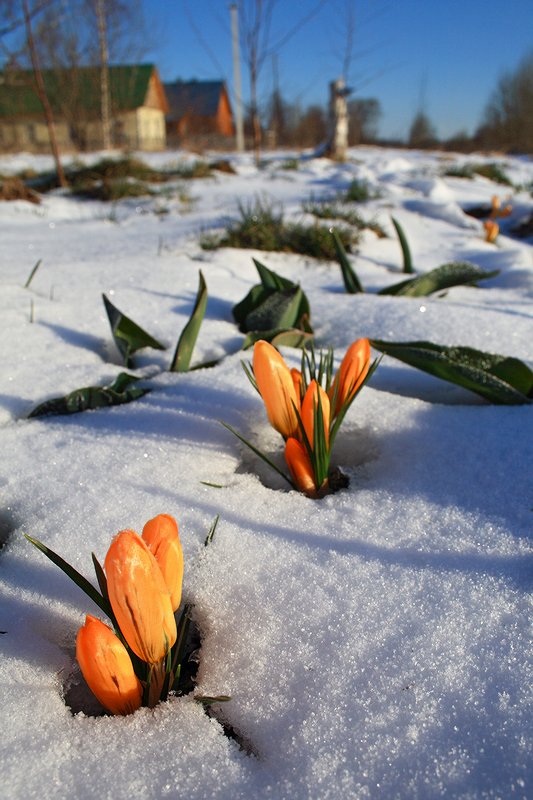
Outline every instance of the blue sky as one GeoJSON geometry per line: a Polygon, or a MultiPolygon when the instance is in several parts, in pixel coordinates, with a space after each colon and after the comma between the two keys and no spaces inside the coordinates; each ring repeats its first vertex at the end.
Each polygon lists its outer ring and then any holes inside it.
{"type": "MultiPolygon", "coordinates": [[[[421,105],[444,139],[463,129],[474,132],[492,89],[504,71],[515,69],[522,58],[533,49],[533,0],[364,0],[326,0],[316,14],[278,50],[277,62],[281,92],[288,103],[327,103],[328,83],[341,73],[346,41],[347,6],[354,10],[355,38],[348,84],[356,89],[356,96],[378,98],[383,112],[379,130],[381,136],[405,137],[413,117],[421,105]]],[[[233,84],[229,4],[228,0],[142,0],[152,47],[143,57],[155,62],[164,80],[225,78],[231,91],[233,84]]],[[[271,42],[276,42],[319,4],[313,0],[277,0],[271,32],[271,42]]],[[[273,59],[267,59],[260,75],[261,99],[266,100],[273,87],[273,59]]],[[[247,67],[243,64],[243,96],[248,97],[247,67]]]]}

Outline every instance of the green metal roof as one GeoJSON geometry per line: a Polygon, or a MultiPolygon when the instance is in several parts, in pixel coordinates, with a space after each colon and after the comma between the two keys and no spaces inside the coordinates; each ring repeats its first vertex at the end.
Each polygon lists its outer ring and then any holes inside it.
{"type": "MultiPolygon", "coordinates": [[[[96,67],[82,67],[69,70],[43,70],[43,78],[47,94],[53,110],[61,113],[65,103],[81,108],[88,114],[98,115],[100,108],[100,69],[96,67]]],[[[140,65],[118,65],[109,67],[110,92],[112,108],[115,112],[134,109],[143,106],[154,67],[151,63],[140,65]]],[[[42,114],[42,107],[37,95],[32,71],[11,71],[0,73],[0,117],[29,116],[42,114]]]]}

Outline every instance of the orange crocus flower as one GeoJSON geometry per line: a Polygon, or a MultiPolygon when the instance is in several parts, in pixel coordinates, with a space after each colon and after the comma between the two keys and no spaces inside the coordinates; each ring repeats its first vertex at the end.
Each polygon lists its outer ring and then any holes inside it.
{"type": "Polygon", "coordinates": [[[337,416],[345,404],[350,402],[365,379],[369,369],[371,356],[369,339],[365,338],[357,340],[350,345],[342,361],[328,394],[331,401],[335,403],[333,417],[337,416]]]}
{"type": "Polygon", "coordinates": [[[499,224],[491,220],[487,220],[484,222],[485,236],[485,241],[489,243],[494,243],[498,237],[499,231],[499,224]]]}
{"type": "Polygon", "coordinates": [[[155,558],[160,569],[170,594],[172,607],[174,611],[178,608],[181,602],[183,575],[184,570],[183,553],[179,537],[177,521],[171,516],[166,514],[159,514],[145,524],[142,533],[142,538],[155,558]]]}
{"type": "Polygon", "coordinates": [[[305,432],[312,448],[314,441],[314,432],[315,416],[318,405],[318,398],[320,395],[320,400],[323,418],[326,449],[329,445],[330,409],[330,401],[328,395],[316,380],[312,380],[309,384],[302,403],[301,413],[301,417],[305,432]]]}
{"type": "Polygon", "coordinates": [[[295,438],[291,437],[287,439],[285,446],[285,459],[292,478],[298,490],[304,493],[310,497],[315,497],[317,492],[314,474],[311,462],[306,447],[295,438]]]}
{"type": "Polygon", "coordinates": [[[300,399],[296,392],[291,371],[278,351],[268,342],[261,340],[254,345],[253,367],[254,375],[260,393],[263,399],[270,424],[286,439],[291,436],[297,435],[298,429],[298,421],[296,411],[300,406],[300,399]]]}
{"type": "Polygon", "coordinates": [[[132,713],[141,706],[143,689],[135,674],[130,656],[122,643],[108,626],[93,616],[87,614],[85,624],[79,629],[76,641],[76,657],[88,686],[102,705],[113,714],[124,715],[132,713]]]}
{"type": "Polygon", "coordinates": [[[124,530],[116,535],[110,547],[105,560],[105,569],[110,603],[119,627],[131,650],[144,661],[150,664],[156,664],[165,656],[176,640],[177,632],[169,591],[157,562],[144,541],[134,531],[124,530]]]}

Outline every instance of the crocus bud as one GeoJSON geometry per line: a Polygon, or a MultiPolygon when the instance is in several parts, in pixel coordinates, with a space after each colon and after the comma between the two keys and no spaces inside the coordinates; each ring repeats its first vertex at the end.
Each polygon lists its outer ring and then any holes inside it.
{"type": "Polygon", "coordinates": [[[105,568],[109,598],[118,625],[131,650],[144,661],[151,664],[156,664],[165,656],[176,640],[177,635],[176,624],[171,603],[170,594],[156,560],[143,540],[132,530],[124,530],[115,536],[105,559],[105,568]]]}
{"type": "Polygon", "coordinates": [[[335,404],[333,417],[337,417],[345,404],[349,404],[365,379],[369,369],[371,356],[369,340],[365,338],[357,340],[350,345],[341,363],[339,370],[329,391],[330,401],[335,404]]]}
{"type": "Polygon", "coordinates": [[[142,687],[134,671],[131,659],[123,644],[108,626],[93,616],[87,614],[85,624],[79,629],[76,641],[76,657],[88,686],[102,705],[114,715],[126,715],[132,713],[140,707],[142,700],[142,687]]]}
{"type": "Polygon", "coordinates": [[[178,533],[178,526],[176,521],[172,516],[165,514],[159,514],[145,524],[142,533],[142,538],[155,558],[163,576],[166,585],[170,593],[172,607],[174,611],[179,607],[181,600],[184,565],[182,549],[178,533]]]}
{"type": "Polygon", "coordinates": [[[291,371],[278,351],[268,342],[261,340],[254,345],[253,369],[258,388],[264,402],[268,418],[272,426],[285,438],[296,435],[298,431],[298,421],[295,409],[300,409],[300,400],[295,390],[291,371]]]}
{"type": "Polygon", "coordinates": [[[285,446],[285,459],[292,478],[298,490],[311,497],[316,497],[317,489],[312,465],[306,448],[296,439],[291,437],[287,439],[285,446]]]}
{"type": "Polygon", "coordinates": [[[309,384],[302,403],[301,414],[302,422],[311,447],[314,448],[314,439],[315,421],[317,417],[318,399],[320,396],[320,404],[322,412],[323,427],[326,449],[329,445],[330,407],[330,401],[328,395],[316,380],[312,380],[309,384]]]}

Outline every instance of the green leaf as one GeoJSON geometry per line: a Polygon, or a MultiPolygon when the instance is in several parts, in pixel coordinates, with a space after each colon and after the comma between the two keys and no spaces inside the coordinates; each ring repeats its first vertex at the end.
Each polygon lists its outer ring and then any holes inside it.
{"type": "Polygon", "coordinates": [[[212,523],[209,530],[203,545],[206,547],[211,544],[216,531],[217,526],[219,521],[219,515],[217,514],[212,523]]]}
{"type": "Polygon", "coordinates": [[[244,323],[247,316],[271,294],[276,290],[272,289],[266,289],[260,284],[253,286],[243,300],[238,303],[233,307],[232,311],[234,318],[240,329],[244,332],[243,328],[241,327],[244,323]]]}
{"type": "Polygon", "coordinates": [[[55,552],[38,540],[26,534],[23,534],[27,540],[42,552],[68,576],[92,601],[107,615],[113,618],[111,608],[109,603],[95,588],[92,584],[73,567],[55,552]]]}
{"type": "Polygon", "coordinates": [[[513,405],[531,403],[533,398],[533,373],[527,365],[515,358],[492,354],[467,347],[445,347],[425,341],[401,342],[388,342],[380,340],[371,340],[371,345],[377,349],[423,371],[477,393],[492,403],[513,405]]]}
{"type": "Polygon", "coordinates": [[[391,216],[391,220],[395,228],[401,247],[403,258],[403,273],[413,273],[414,271],[410,249],[403,229],[398,220],[391,216]]]}
{"type": "Polygon", "coordinates": [[[32,410],[27,418],[55,415],[65,415],[128,403],[141,397],[148,393],[150,389],[129,386],[134,382],[140,380],[136,376],[125,373],[120,373],[112,384],[106,387],[85,387],[75,390],[67,395],[45,401],[32,410]]]}
{"type": "Polygon", "coordinates": [[[266,289],[272,289],[277,290],[287,288],[291,288],[295,286],[294,282],[279,275],[254,258],[252,258],[258,272],[262,286],[266,289]]]}
{"type": "Polygon", "coordinates": [[[115,343],[124,360],[125,366],[130,366],[131,362],[131,356],[137,351],[143,348],[148,347],[164,351],[166,347],[145,331],[132,320],[119,311],[105,295],[102,295],[115,343]]]}
{"type": "Polygon", "coordinates": [[[355,294],[356,293],[363,293],[364,289],[350,263],[347,256],[346,252],[339,235],[335,228],[332,228],[331,231],[333,238],[338,261],[341,268],[344,285],[347,293],[355,294]]]}
{"type": "Polygon", "coordinates": [[[290,484],[292,488],[296,488],[290,478],[260,450],[253,445],[227,423],[220,421],[223,426],[232,433],[251,450],[258,456],[290,484]]]}
{"type": "Polygon", "coordinates": [[[304,348],[308,342],[312,340],[313,334],[301,330],[296,328],[277,328],[267,331],[254,331],[247,334],[242,345],[243,350],[249,349],[256,342],[260,340],[268,341],[276,347],[284,346],[298,348],[304,348]]]}
{"type": "Polygon", "coordinates": [[[178,342],[170,368],[170,372],[185,372],[189,370],[190,363],[193,351],[199,332],[205,313],[208,297],[207,286],[203,275],[200,269],[199,274],[199,284],[195,304],[189,320],[183,329],[178,342]]]}
{"type": "Polygon", "coordinates": [[[313,332],[309,323],[310,315],[310,307],[309,302],[305,294],[298,285],[288,279],[278,275],[257,260],[253,259],[262,283],[253,286],[244,299],[233,307],[233,315],[241,331],[245,333],[257,330],[267,330],[279,327],[295,327],[313,332]],[[287,312],[289,322],[283,315],[287,312]],[[287,306],[291,307],[288,313],[287,306]],[[295,295],[298,299],[294,300],[295,295]]]}
{"type": "Polygon", "coordinates": [[[278,290],[268,296],[260,305],[247,315],[245,322],[247,331],[266,330],[277,328],[288,328],[295,327],[298,319],[302,296],[302,290],[298,286],[286,289],[278,290]]]}
{"type": "Polygon", "coordinates": [[[476,265],[469,262],[450,262],[414,278],[406,280],[380,290],[377,294],[384,295],[418,297],[427,296],[457,285],[475,285],[477,281],[489,279],[498,275],[500,270],[484,271],[476,265]]]}
{"type": "Polygon", "coordinates": [[[198,695],[194,695],[193,698],[195,701],[205,706],[211,705],[217,703],[228,702],[232,699],[231,696],[225,695],[214,696],[198,695]]]}
{"type": "Polygon", "coordinates": [[[29,288],[32,281],[36,273],[42,262],[42,259],[39,259],[36,263],[32,269],[26,282],[24,285],[24,288],[29,288]]]}

